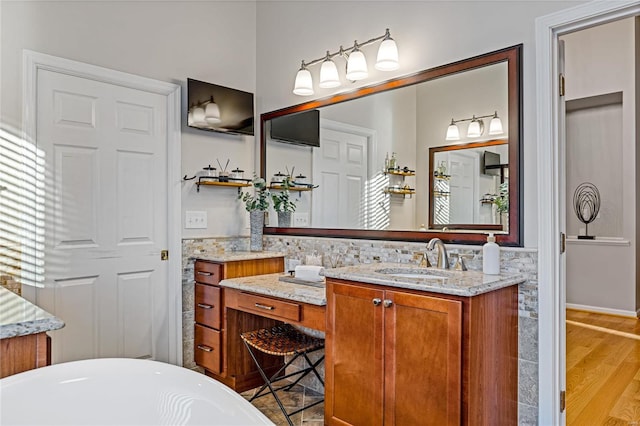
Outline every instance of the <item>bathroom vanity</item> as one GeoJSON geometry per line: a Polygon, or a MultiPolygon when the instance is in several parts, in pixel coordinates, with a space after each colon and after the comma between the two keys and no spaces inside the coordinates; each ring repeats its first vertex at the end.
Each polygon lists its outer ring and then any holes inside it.
{"type": "MultiPolygon", "coordinates": [[[[205,370],[205,374],[218,380],[237,391],[242,391],[258,386],[262,383],[259,374],[241,346],[238,330],[252,328],[270,327],[276,324],[275,320],[267,318],[242,315],[233,316],[225,315],[225,304],[227,296],[219,284],[224,279],[266,274],[284,271],[284,258],[282,254],[271,252],[233,252],[198,257],[195,261],[194,268],[195,291],[194,362],[205,370]]],[[[279,360],[273,360],[275,366],[279,360]]]]}
{"type": "Polygon", "coordinates": [[[64,322],[14,293],[0,286],[0,378],[51,364],[50,345],[50,339],[46,332],[64,327],[64,322]]]}
{"type": "Polygon", "coordinates": [[[517,284],[526,280],[523,275],[491,276],[471,271],[464,272],[414,268],[403,268],[397,264],[374,264],[327,270],[327,313],[325,379],[325,424],[361,424],[500,425],[517,424],[518,364],[518,303],[517,284]]]}

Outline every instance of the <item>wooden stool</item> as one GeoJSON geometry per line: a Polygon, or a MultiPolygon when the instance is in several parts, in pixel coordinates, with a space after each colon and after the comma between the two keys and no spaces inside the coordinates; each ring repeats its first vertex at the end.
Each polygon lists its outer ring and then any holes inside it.
{"type": "Polygon", "coordinates": [[[265,382],[260,389],[249,401],[272,393],[289,424],[293,426],[290,416],[321,403],[325,400],[322,399],[291,412],[287,412],[276,392],[280,390],[289,390],[312,371],[324,387],[324,382],[315,368],[324,360],[324,354],[313,364],[307,354],[324,348],[324,340],[304,334],[289,324],[282,324],[269,329],[263,329],[242,333],[241,337],[265,382]],[[268,378],[256,358],[253,348],[267,354],[282,356],[293,355],[291,359],[272,376],[268,378]],[[298,371],[280,376],[300,355],[306,360],[308,367],[298,371]],[[294,382],[277,388],[273,388],[273,383],[296,375],[300,375],[294,382]],[[268,388],[267,392],[261,393],[268,388]]]}

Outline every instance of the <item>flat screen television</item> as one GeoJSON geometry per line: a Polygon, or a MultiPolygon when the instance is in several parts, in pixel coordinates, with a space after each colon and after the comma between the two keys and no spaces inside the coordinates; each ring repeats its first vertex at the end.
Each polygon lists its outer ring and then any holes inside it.
{"type": "Polygon", "coordinates": [[[316,147],[320,147],[320,115],[319,110],[311,110],[294,114],[273,118],[270,124],[271,125],[270,132],[271,139],[288,143],[316,147]]]}
{"type": "Polygon", "coordinates": [[[484,151],[483,157],[482,158],[483,162],[482,166],[483,174],[497,176],[501,176],[501,171],[500,167],[501,163],[500,154],[488,151],[484,151]]]}
{"type": "Polygon", "coordinates": [[[188,98],[188,126],[202,130],[247,135],[254,135],[254,97],[252,93],[188,78],[187,82],[188,98]],[[218,107],[210,106],[213,102],[218,107]]]}

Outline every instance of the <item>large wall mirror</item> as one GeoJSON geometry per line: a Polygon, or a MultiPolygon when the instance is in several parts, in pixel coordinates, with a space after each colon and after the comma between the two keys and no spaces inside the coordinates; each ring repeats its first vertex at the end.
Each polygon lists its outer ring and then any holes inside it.
{"type": "Polygon", "coordinates": [[[291,227],[277,227],[274,219],[265,228],[265,234],[276,234],[415,241],[424,241],[437,236],[445,242],[479,244],[486,241],[486,232],[494,232],[500,245],[522,246],[522,197],[521,164],[522,124],[521,44],[367,87],[263,114],[261,118],[261,175],[276,187],[282,174],[291,174],[296,184],[290,194],[297,203],[291,227]]]}

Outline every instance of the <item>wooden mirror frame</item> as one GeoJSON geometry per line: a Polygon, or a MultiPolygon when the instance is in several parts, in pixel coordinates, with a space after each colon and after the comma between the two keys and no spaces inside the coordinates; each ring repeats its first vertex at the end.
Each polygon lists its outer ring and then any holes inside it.
{"type": "MultiPolygon", "coordinates": [[[[260,127],[260,175],[266,179],[266,122],[274,118],[290,114],[336,104],[374,94],[420,83],[453,74],[507,61],[508,99],[509,178],[509,224],[508,233],[495,235],[497,242],[504,246],[522,246],[523,242],[522,149],[522,44],[437,67],[421,71],[414,74],[389,80],[381,83],[338,94],[324,98],[261,114],[260,127]]],[[[467,244],[483,244],[486,240],[486,232],[479,229],[472,231],[453,231],[431,230],[425,231],[343,229],[335,228],[301,228],[265,227],[264,233],[271,235],[289,235],[322,237],[425,242],[436,237],[446,243],[467,244]]]]}
{"type": "Polygon", "coordinates": [[[435,182],[435,176],[433,171],[435,170],[435,154],[442,152],[448,152],[461,150],[487,147],[505,145],[509,144],[507,140],[502,139],[500,140],[492,140],[480,142],[472,142],[461,144],[449,145],[429,148],[429,157],[428,161],[429,175],[428,181],[429,189],[429,200],[428,229],[437,230],[447,228],[451,230],[475,230],[489,232],[493,231],[495,233],[504,232],[502,225],[496,224],[454,224],[456,223],[438,224],[434,224],[435,214],[434,192],[435,182]]]}

